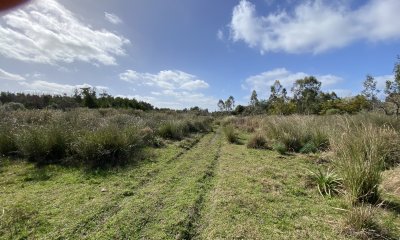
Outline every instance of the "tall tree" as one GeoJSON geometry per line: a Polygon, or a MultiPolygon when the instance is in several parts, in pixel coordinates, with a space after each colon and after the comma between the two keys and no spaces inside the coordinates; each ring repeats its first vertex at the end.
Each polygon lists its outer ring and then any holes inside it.
{"type": "Polygon", "coordinates": [[[271,93],[269,99],[269,101],[274,101],[278,99],[286,100],[287,96],[287,92],[286,88],[284,88],[281,84],[279,80],[275,80],[274,84],[272,85],[270,89],[271,93]]]}
{"type": "Polygon", "coordinates": [[[235,100],[233,96],[229,96],[228,101],[229,99],[230,105],[230,110],[233,110],[235,107],[235,100]]]}
{"type": "Polygon", "coordinates": [[[318,97],[321,91],[321,82],[317,80],[314,76],[310,76],[303,79],[296,80],[292,89],[294,100],[296,101],[299,113],[305,113],[307,114],[318,113],[319,107],[318,97]]]}
{"type": "MultiPolygon", "coordinates": [[[[399,114],[400,116],[400,56],[397,56],[397,62],[395,63],[393,71],[394,75],[394,79],[393,81],[387,80],[386,83],[385,94],[386,92],[386,102],[393,106],[394,110],[394,112],[398,118],[399,114]]],[[[385,113],[389,113],[389,112],[386,107],[385,113]]]]}
{"type": "Polygon", "coordinates": [[[256,107],[259,103],[258,96],[256,90],[253,90],[250,98],[250,104],[252,107],[256,107]]]}
{"type": "Polygon", "coordinates": [[[373,108],[377,105],[378,101],[378,99],[377,95],[379,92],[379,90],[377,88],[377,81],[371,75],[367,75],[365,80],[363,83],[364,88],[362,92],[362,94],[371,104],[372,108],[373,108]]]}
{"type": "Polygon", "coordinates": [[[217,105],[218,105],[220,111],[224,111],[225,109],[225,104],[223,100],[221,99],[219,100],[217,105]]]}

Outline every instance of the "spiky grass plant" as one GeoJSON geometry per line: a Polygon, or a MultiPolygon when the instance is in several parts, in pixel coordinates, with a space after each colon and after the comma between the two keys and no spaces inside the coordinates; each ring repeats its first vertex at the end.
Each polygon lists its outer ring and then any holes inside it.
{"type": "Polygon", "coordinates": [[[331,197],[335,194],[339,193],[340,188],[342,183],[342,179],[332,170],[328,169],[325,171],[319,168],[315,171],[310,170],[312,179],[315,183],[317,186],[319,193],[323,196],[327,196],[331,197]]]}

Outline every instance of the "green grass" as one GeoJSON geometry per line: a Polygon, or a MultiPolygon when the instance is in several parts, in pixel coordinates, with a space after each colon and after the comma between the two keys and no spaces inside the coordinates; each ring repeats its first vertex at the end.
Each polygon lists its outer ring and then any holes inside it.
{"type": "MultiPolygon", "coordinates": [[[[50,164],[39,167],[32,163],[22,160],[0,158],[0,239],[272,239],[356,239],[355,228],[348,232],[348,213],[354,210],[341,194],[326,198],[321,196],[315,183],[310,183],[311,174],[308,169],[317,169],[318,154],[302,154],[294,153],[285,155],[266,149],[254,149],[242,144],[230,144],[225,138],[222,126],[214,132],[192,135],[179,141],[166,140],[163,147],[144,147],[143,159],[127,165],[106,169],[86,169],[50,164]]],[[[383,236],[389,236],[396,240],[400,234],[400,221],[397,208],[400,202],[397,190],[397,181],[392,180],[396,173],[389,170],[384,176],[381,198],[387,202],[387,207],[374,207],[373,228],[378,229],[383,236]]],[[[350,215],[360,220],[361,229],[369,227],[368,221],[362,222],[363,218],[356,214],[350,215]]],[[[245,142],[251,138],[248,134],[237,130],[238,137],[245,142]]],[[[140,135],[153,134],[153,130],[141,128],[140,135]]],[[[332,167],[332,163],[327,162],[324,167],[332,167]]]]}

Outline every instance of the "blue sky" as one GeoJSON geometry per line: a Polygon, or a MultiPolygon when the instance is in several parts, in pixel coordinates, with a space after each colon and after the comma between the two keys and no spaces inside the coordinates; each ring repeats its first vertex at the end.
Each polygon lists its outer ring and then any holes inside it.
{"type": "Polygon", "coordinates": [[[392,71],[396,57],[400,52],[400,24],[397,16],[400,11],[400,0],[333,1],[323,0],[298,1],[292,0],[247,0],[227,1],[197,0],[149,0],[143,1],[109,0],[34,0],[26,5],[10,11],[0,13],[0,90],[8,91],[62,94],[70,94],[76,87],[91,86],[116,96],[132,97],[149,102],[158,107],[180,108],[195,106],[215,110],[218,99],[225,99],[231,95],[235,97],[237,103],[247,104],[252,90],[256,89],[261,99],[269,96],[269,86],[278,78],[289,90],[295,80],[312,74],[320,80],[325,91],[335,91],[342,97],[358,94],[367,73],[375,76],[382,89],[386,80],[393,78],[392,71]]]}

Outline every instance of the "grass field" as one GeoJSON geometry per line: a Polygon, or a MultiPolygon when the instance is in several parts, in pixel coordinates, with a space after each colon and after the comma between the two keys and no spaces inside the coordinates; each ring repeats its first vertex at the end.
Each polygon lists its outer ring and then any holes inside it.
{"type": "Polygon", "coordinates": [[[271,149],[251,149],[245,144],[252,135],[237,128],[237,140],[233,144],[226,140],[223,127],[215,125],[213,132],[192,134],[180,140],[167,140],[165,146],[160,148],[146,147],[140,159],[126,166],[97,170],[51,164],[40,167],[24,160],[1,158],[0,173],[0,239],[355,239],[359,238],[400,239],[400,203],[398,167],[383,172],[383,181],[380,187],[385,205],[374,209],[374,233],[366,235],[357,235],[347,229],[346,222],[352,208],[342,195],[321,196],[311,178],[311,171],[321,168],[329,168],[330,162],[324,160],[323,153],[309,154],[291,153],[281,154],[271,149]]]}

